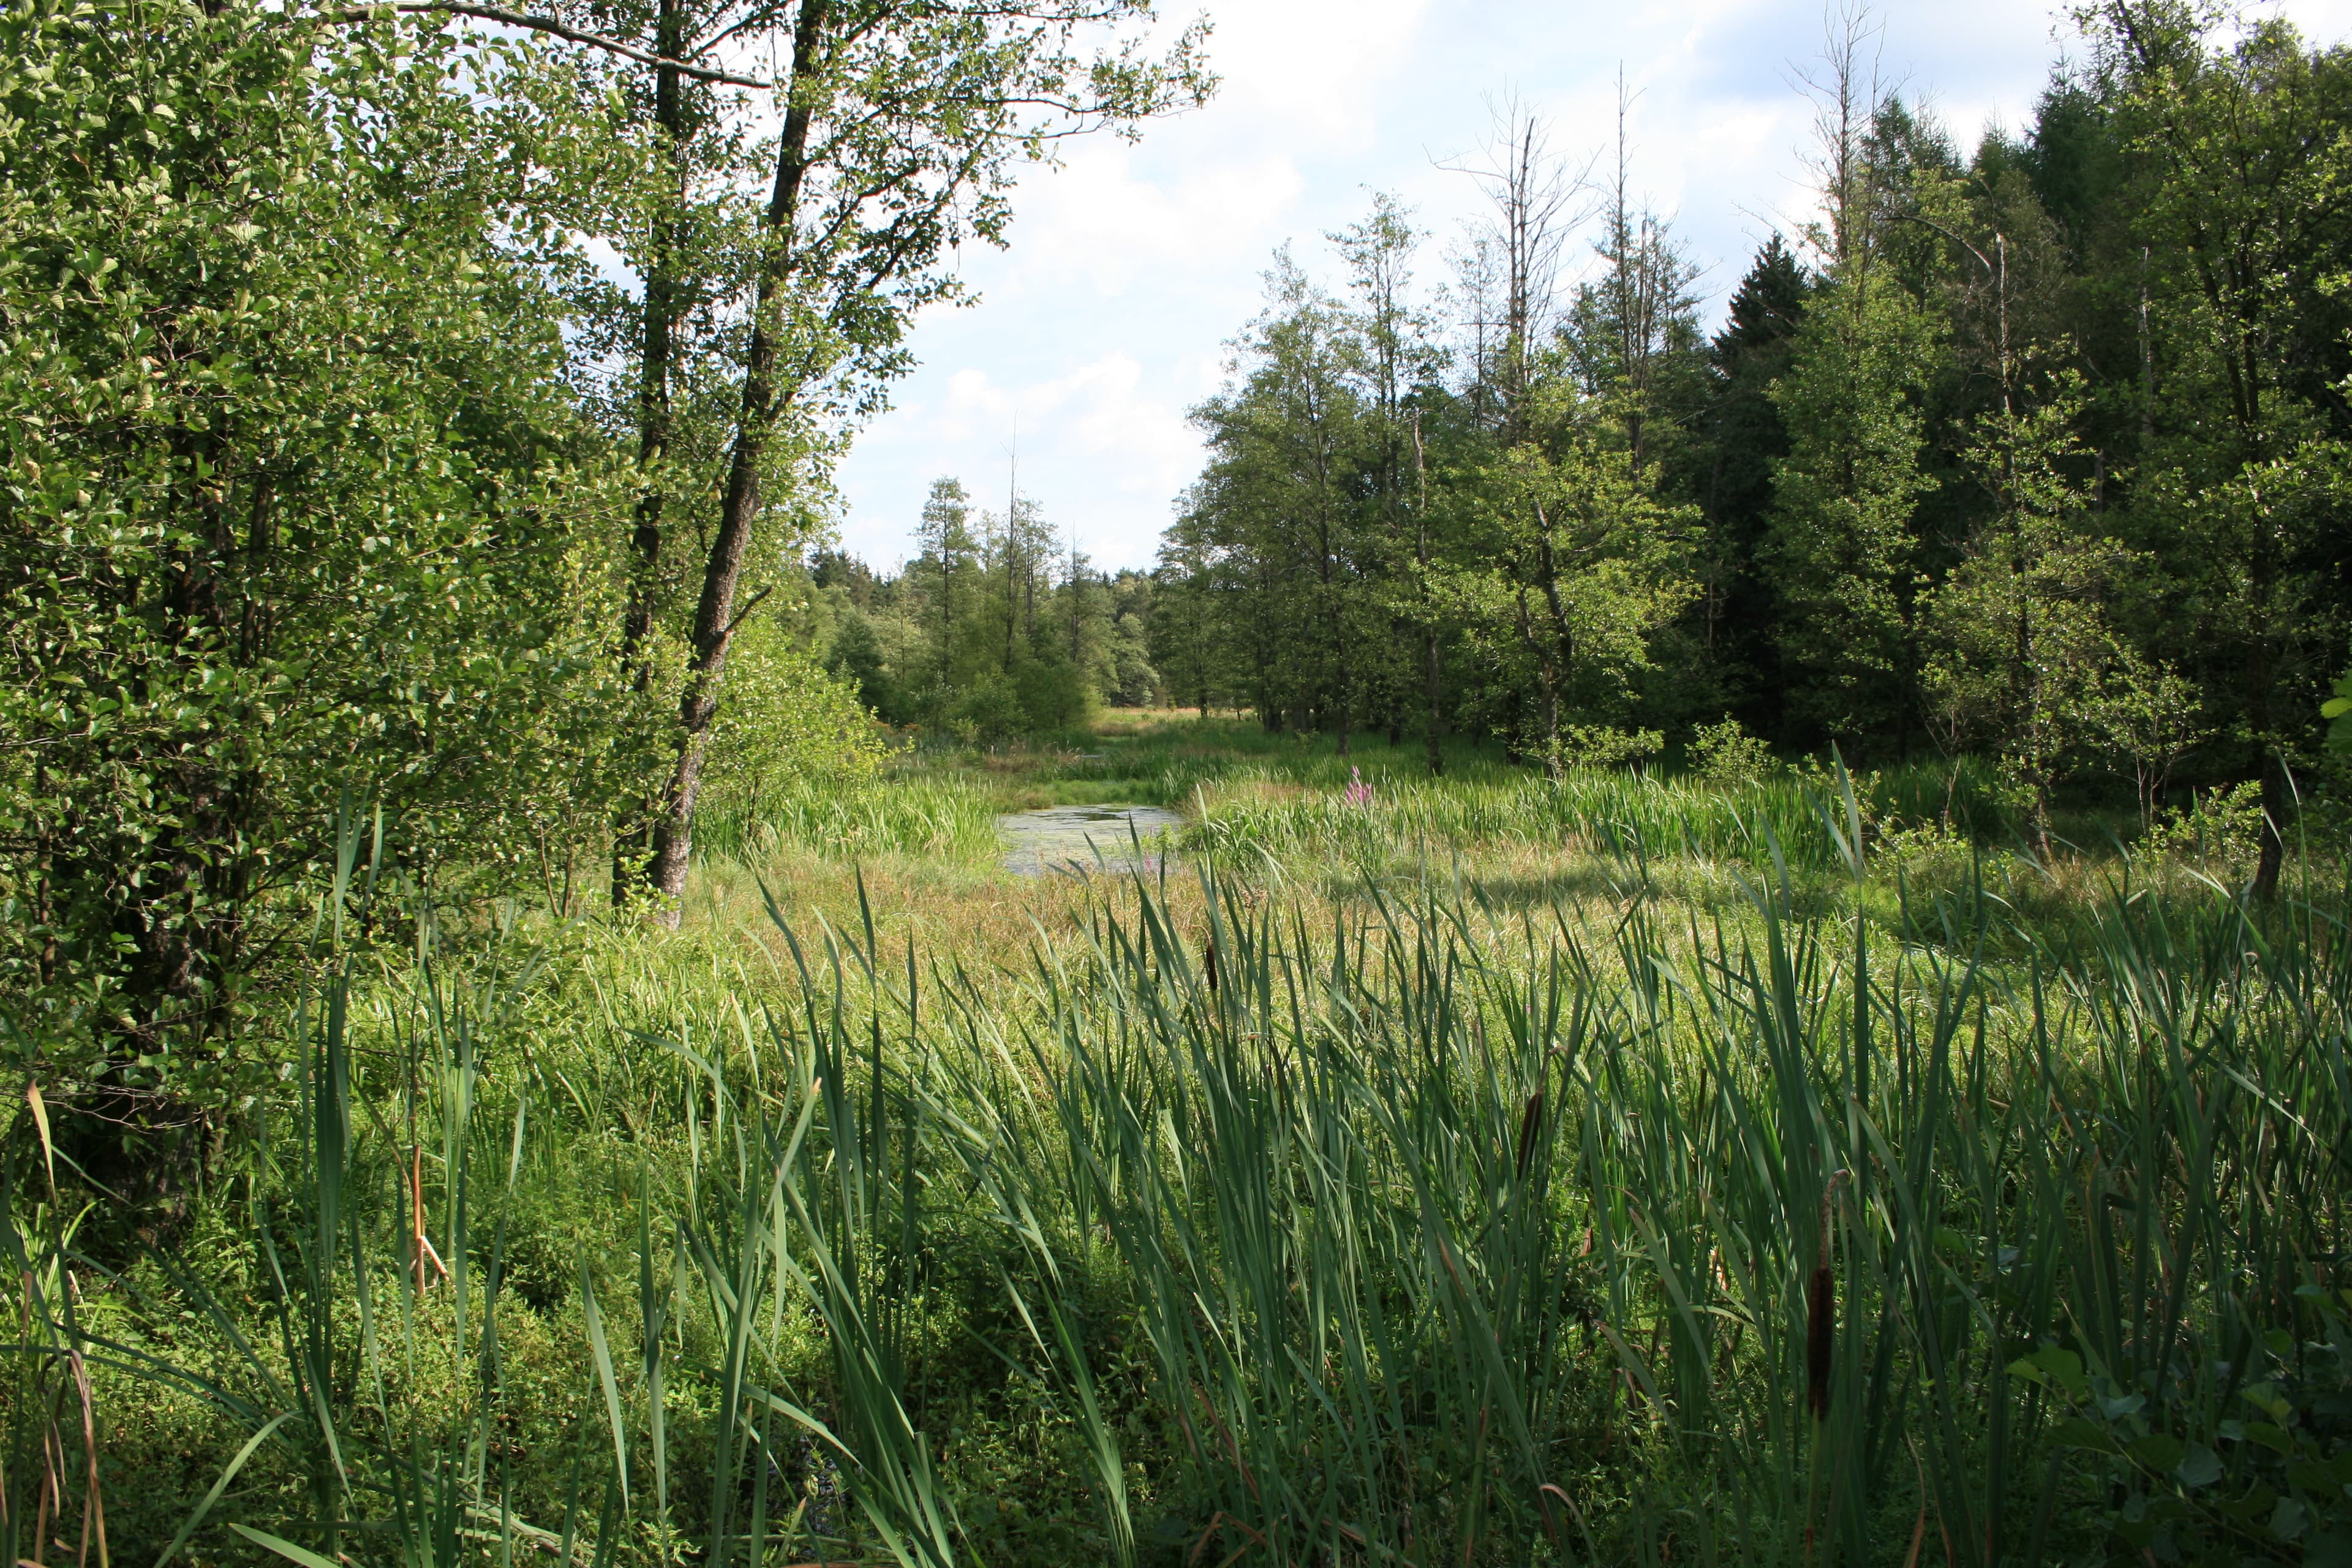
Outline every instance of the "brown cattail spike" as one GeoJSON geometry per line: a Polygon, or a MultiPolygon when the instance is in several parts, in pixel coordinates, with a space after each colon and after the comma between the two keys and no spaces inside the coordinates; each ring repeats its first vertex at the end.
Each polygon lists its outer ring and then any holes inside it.
{"type": "Polygon", "coordinates": [[[1831,1397],[1831,1370],[1834,1346],[1835,1286],[1832,1262],[1832,1217],[1835,1194],[1849,1173],[1842,1169],[1831,1174],[1822,1198],[1817,1265],[1810,1282],[1807,1323],[1806,1365],[1808,1406],[1815,1422],[1827,1420],[1831,1397]]]}
{"type": "Polygon", "coordinates": [[[1525,1181],[1535,1142],[1541,1125],[1543,1103],[1543,1089],[1539,1087],[1528,1098],[1519,1134],[1516,1167],[1516,1177],[1520,1183],[1525,1181]]]}
{"type": "Polygon", "coordinates": [[[1826,1421],[1829,1411],[1835,1304],[1834,1282],[1832,1269],[1825,1263],[1814,1271],[1811,1281],[1808,1317],[1807,1358],[1808,1404],[1814,1421],[1826,1421]]]}

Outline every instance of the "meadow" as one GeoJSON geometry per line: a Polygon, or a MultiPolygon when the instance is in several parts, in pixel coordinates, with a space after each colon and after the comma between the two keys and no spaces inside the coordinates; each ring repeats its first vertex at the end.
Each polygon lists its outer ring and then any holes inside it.
{"type": "Polygon", "coordinates": [[[2344,1276],[2352,983],[2341,856],[2314,837],[2274,904],[2251,900],[2252,828],[2226,800],[2144,833],[2136,815],[2089,803],[2062,818],[2059,853],[2030,852],[1988,778],[1966,769],[1539,775],[1464,746],[1431,781],[1417,750],[1271,736],[1242,722],[1125,713],[1050,747],[908,752],[877,785],[751,800],[709,831],[677,933],[619,926],[591,909],[455,900],[371,871],[370,823],[354,815],[319,883],[311,956],[266,1036],[280,1069],[177,1213],[131,1227],[30,1102],[5,1171],[21,1335],[5,1388],[5,1560],[39,1563],[1186,1564],[2352,1563],[2352,1297],[2344,1276]],[[1187,824],[1136,872],[1020,879],[1001,869],[998,812],[1103,800],[1174,805],[1187,824]]]}

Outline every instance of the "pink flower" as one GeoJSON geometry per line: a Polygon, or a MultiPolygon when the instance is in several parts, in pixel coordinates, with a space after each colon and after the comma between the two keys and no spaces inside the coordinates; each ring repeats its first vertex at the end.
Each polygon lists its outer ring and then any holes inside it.
{"type": "Polygon", "coordinates": [[[1362,780],[1360,768],[1351,767],[1351,782],[1345,791],[1343,797],[1347,805],[1352,807],[1370,807],[1374,795],[1371,787],[1362,780]]]}

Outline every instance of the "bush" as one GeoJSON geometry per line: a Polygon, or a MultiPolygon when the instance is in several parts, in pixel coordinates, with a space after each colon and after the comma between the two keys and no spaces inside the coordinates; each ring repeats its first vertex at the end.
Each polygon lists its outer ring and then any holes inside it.
{"type": "Polygon", "coordinates": [[[1564,729],[1559,742],[1559,761],[1564,767],[1587,769],[1639,768],[1643,763],[1664,749],[1664,736],[1652,730],[1626,731],[1608,726],[1579,726],[1564,729]]]}
{"type": "Polygon", "coordinates": [[[632,492],[564,381],[563,304],[523,258],[487,168],[499,148],[449,39],[426,31],[401,56],[362,29],[312,26],[298,7],[137,2],[101,7],[26,5],[0,26],[0,1021],[33,1036],[39,1076],[63,1100],[102,1076],[112,1112],[125,1089],[219,1105],[239,1090],[212,1075],[239,1022],[247,977],[298,944],[303,917],[284,895],[324,858],[340,795],[384,808],[382,857],[421,873],[459,861],[475,888],[535,883],[552,847],[601,837],[646,763],[638,698],[617,678],[620,607],[604,556],[623,535],[632,492]],[[387,171],[432,169],[406,184],[387,171]]]}
{"type": "Polygon", "coordinates": [[[2259,855],[2263,818],[2260,784],[2250,781],[2196,794],[2189,805],[2160,816],[2144,839],[2144,848],[2156,854],[2177,856],[2219,870],[2251,866],[2259,855]]]}
{"type": "Polygon", "coordinates": [[[1741,784],[1758,781],[1778,770],[1778,764],[1766,741],[1747,731],[1737,719],[1727,719],[1719,723],[1698,727],[1687,752],[1693,770],[1701,777],[1720,784],[1741,784]]]}
{"type": "Polygon", "coordinates": [[[780,626],[763,619],[740,630],[731,649],[726,700],[714,724],[706,767],[705,808],[720,815],[791,784],[871,779],[886,754],[881,733],[852,679],[820,667],[812,656],[792,646],[780,626]]]}

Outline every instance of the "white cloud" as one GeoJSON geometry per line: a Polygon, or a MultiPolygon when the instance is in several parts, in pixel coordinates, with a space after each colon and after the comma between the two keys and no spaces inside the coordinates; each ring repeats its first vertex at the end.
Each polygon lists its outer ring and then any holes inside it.
{"type": "Polygon", "coordinates": [[[984,506],[1001,510],[1016,444],[1023,493],[1039,501],[1049,521],[1076,531],[1082,545],[1109,566],[1148,564],[1158,531],[1167,521],[1169,499],[1187,483],[1201,461],[1200,438],[1186,418],[1187,397],[1167,395],[1167,379],[1149,377],[1141,361],[1117,350],[1058,375],[1020,384],[1003,384],[985,368],[967,364],[946,374],[941,397],[894,410],[870,431],[852,461],[884,465],[889,477],[871,468],[860,470],[850,489],[887,495],[887,509],[853,506],[845,542],[877,561],[894,562],[907,552],[906,537],[931,479],[948,473],[962,479],[984,506]]]}
{"type": "Polygon", "coordinates": [[[1246,4],[1214,6],[1211,58],[1226,82],[1218,105],[1250,140],[1266,136],[1307,137],[1326,144],[1364,140],[1370,133],[1386,101],[1378,89],[1412,61],[1417,37],[1433,6],[1432,0],[1250,0],[1246,4]]]}
{"type": "Polygon", "coordinates": [[[1010,301],[1082,284],[1107,298],[1122,296],[1171,257],[1183,256],[1196,265],[1231,265],[1260,252],[1303,195],[1306,180],[1288,157],[1271,152],[1245,160],[1211,163],[1186,179],[1157,179],[1138,168],[1141,150],[1123,143],[1100,142],[1073,151],[1065,167],[1026,184],[1005,274],[986,286],[991,301],[1010,301]]]}

